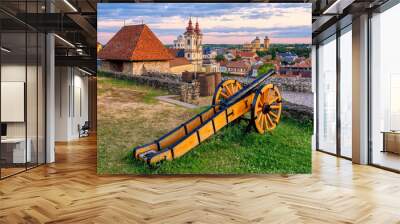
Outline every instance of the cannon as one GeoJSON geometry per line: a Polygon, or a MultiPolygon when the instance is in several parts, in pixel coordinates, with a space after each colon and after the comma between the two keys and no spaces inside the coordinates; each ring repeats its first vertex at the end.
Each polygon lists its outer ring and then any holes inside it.
{"type": "Polygon", "coordinates": [[[233,79],[229,79],[221,82],[216,88],[213,97],[211,106],[153,142],[133,148],[133,156],[137,159],[141,160],[152,166],[166,160],[173,160],[182,156],[212,136],[224,127],[233,122],[239,119],[244,119],[245,113],[250,113],[248,129],[253,127],[261,134],[275,129],[280,120],[282,108],[282,98],[278,88],[274,85],[270,83],[264,84],[265,81],[275,74],[275,70],[271,70],[260,76],[248,85],[244,86],[238,81],[233,79]]]}

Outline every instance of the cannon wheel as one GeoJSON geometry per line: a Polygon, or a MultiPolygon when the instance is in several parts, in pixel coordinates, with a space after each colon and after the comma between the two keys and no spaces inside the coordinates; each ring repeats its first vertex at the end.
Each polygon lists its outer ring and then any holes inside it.
{"type": "Polygon", "coordinates": [[[241,83],[236,80],[230,79],[228,80],[226,80],[219,83],[215,90],[212,101],[212,104],[215,105],[219,103],[221,99],[227,100],[227,99],[233,95],[242,88],[242,87],[241,83]]]}
{"type": "Polygon", "coordinates": [[[266,131],[272,131],[276,127],[280,120],[282,108],[282,100],[281,95],[277,87],[272,84],[268,84],[261,87],[254,97],[252,105],[251,118],[254,123],[255,127],[258,132],[262,134],[266,131]]]}

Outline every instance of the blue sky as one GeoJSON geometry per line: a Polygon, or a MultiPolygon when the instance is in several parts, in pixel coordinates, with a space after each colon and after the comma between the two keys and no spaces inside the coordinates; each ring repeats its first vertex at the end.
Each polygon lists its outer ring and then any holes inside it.
{"type": "Polygon", "coordinates": [[[98,41],[104,45],[124,24],[129,25],[146,23],[164,44],[171,44],[176,37],[184,32],[190,17],[192,18],[193,22],[198,21],[203,34],[204,43],[219,43],[242,44],[245,42],[249,42],[257,36],[261,37],[268,36],[272,42],[279,43],[311,43],[311,4],[305,3],[239,3],[235,4],[229,3],[196,3],[167,3],[163,4],[155,3],[98,3],[98,41]]]}

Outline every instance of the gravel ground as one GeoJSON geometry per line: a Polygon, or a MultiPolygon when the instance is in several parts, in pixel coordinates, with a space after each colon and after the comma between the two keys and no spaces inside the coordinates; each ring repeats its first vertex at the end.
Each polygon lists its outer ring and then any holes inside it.
{"type": "MultiPolygon", "coordinates": [[[[309,92],[301,92],[285,91],[281,91],[282,95],[283,98],[288,101],[294,104],[302,105],[308,107],[313,108],[313,102],[314,96],[313,98],[313,93],[309,92]]],[[[224,75],[223,80],[228,79],[235,79],[242,83],[249,83],[255,79],[253,78],[245,77],[229,77],[225,76],[224,75]]]]}
{"type": "MultiPolygon", "coordinates": [[[[313,108],[313,95],[312,93],[284,91],[282,94],[283,99],[290,102],[294,104],[301,105],[311,108],[313,108]]],[[[197,105],[192,104],[184,103],[178,100],[176,100],[172,98],[174,96],[160,96],[155,98],[167,102],[180,105],[189,108],[195,108],[199,106],[206,106],[211,105],[212,97],[213,96],[207,97],[200,97],[200,98],[197,105]]],[[[175,96],[176,99],[179,96],[175,96]]]]}
{"type": "Polygon", "coordinates": [[[283,91],[282,94],[283,99],[295,104],[302,105],[312,108],[313,108],[313,93],[303,92],[297,92],[283,91]]]}

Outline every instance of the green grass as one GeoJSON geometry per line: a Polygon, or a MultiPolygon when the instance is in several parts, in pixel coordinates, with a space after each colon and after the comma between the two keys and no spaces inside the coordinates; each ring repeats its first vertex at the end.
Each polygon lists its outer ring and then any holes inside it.
{"type": "Polygon", "coordinates": [[[157,168],[150,168],[145,164],[132,158],[129,150],[122,160],[123,164],[116,170],[109,170],[113,173],[156,174],[238,174],[255,173],[259,174],[268,173],[311,173],[311,136],[312,126],[309,124],[302,124],[296,121],[285,118],[274,132],[261,135],[253,131],[249,133],[245,133],[246,122],[232,124],[182,157],[173,161],[164,162],[157,168]]]}
{"type": "MultiPolygon", "coordinates": [[[[254,131],[247,133],[245,131],[247,123],[243,120],[241,123],[235,122],[225,128],[182,157],[173,161],[163,162],[159,168],[150,168],[144,162],[133,159],[132,154],[133,147],[152,141],[169,131],[175,126],[188,119],[205,108],[192,110],[179,107],[159,107],[155,116],[150,116],[148,111],[143,108],[128,112],[132,114],[129,119],[110,118],[100,111],[98,133],[98,174],[240,174],[255,173],[259,174],[266,173],[311,173],[311,145],[312,123],[295,120],[283,117],[282,121],[273,132],[262,135],[254,131]],[[179,120],[171,123],[174,119],[179,120]]],[[[99,81],[101,87],[99,91],[100,95],[105,94],[109,86],[120,88],[129,88],[133,91],[142,93],[139,100],[147,108],[156,107],[158,101],[154,98],[163,92],[156,89],[124,81],[101,77],[99,81]]]]}
{"type": "MultiPolygon", "coordinates": [[[[101,73],[98,77],[98,85],[105,85],[109,87],[117,88],[126,88],[136,90],[141,92],[144,93],[144,94],[140,100],[145,103],[154,103],[158,101],[155,98],[155,97],[168,94],[168,92],[164,90],[152,88],[138,84],[135,81],[131,80],[125,80],[112,78],[110,75],[106,75],[101,73]]],[[[98,88],[98,95],[104,94],[108,89],[109,88],[98,88]]]]}

